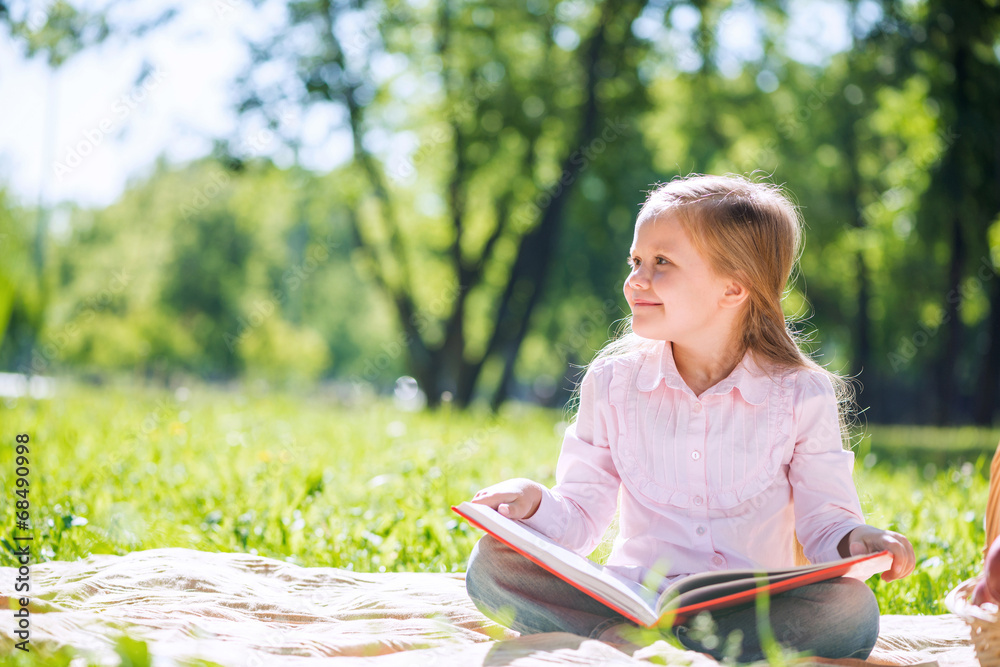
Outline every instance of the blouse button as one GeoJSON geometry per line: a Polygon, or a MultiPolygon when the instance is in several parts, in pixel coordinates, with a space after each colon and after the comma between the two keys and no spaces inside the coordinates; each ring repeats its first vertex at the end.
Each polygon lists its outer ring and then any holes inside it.
{"type": "Polygon", "coordinates": [[[694,413],[700,413],[702,410],[702,404],[700,403],[696,403],[693,408],[694,413]]]}
{"type": "Polygon", "coordinates": [[[714,556],[712,560],[713,564],[719,566],[723,564],[723,560],[720,556],[716,555],[717,556],[714,556]]]}
{"type": "Polygon", "coordinates": [[[699,451],[693,451],[691,455],[692,459],[696,460],[700,459],[701,455],[699,451]]]}
{"type": "Polygon", "coordinates": [[[706,530],[704,526],[698,526],[696,529],[696,534],[700,536],[705,534],[706,530]]]}
{"type": "Polygon", "coordinates": [[[696,496],[693,500],[694,504],[700,507],[703,503],[703,498],[700,496],[696,496]]]}

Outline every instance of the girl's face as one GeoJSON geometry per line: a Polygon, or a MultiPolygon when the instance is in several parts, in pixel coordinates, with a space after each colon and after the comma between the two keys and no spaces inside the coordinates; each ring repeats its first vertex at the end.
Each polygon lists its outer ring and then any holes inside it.
{"type": "Polygon", "coordinates": [[[625,282],[623,291],[633,313],[632,331],[643,338],[693,344],[727,334],[725,329],[731,326],[732,309],[723,307],[732,288],[733,281],[715,273],[706,260],[696,249],[677,217],[669,213],[637,223],[628,262],[631,270],[625,282]]]}

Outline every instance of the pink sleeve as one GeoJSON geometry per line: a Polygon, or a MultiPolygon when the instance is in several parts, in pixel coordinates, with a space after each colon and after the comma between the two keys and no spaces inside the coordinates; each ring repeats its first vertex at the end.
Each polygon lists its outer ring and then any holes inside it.
{"type": "Polygon", "coordinates": [[[612,370],[599,361],[590,366],[581,383],[579,409],[575,421],[566,429],[556,470],[556,484],[551,490],[545,489],[540,505],[535,514],[522,522],[580,555],[588,555],[600,541],[615,513],[620,480],[611,456],[606,425],[608,410],[608,373],[612,370]]]}
{"type": "Polygon", "coordinates": [[[854,453],[843,449],[840,433],[837,403],[830,378],[818,372],[800,371],[796,381],[793,410],[796,433],[795,446],[789,469],[789,479],[792,486],[797,537],[803,546],[805,556],[814,563],[836,560],[841,557],[837,547],[842,538],[854,528],[865,524],[852,474],[854,453]]]}

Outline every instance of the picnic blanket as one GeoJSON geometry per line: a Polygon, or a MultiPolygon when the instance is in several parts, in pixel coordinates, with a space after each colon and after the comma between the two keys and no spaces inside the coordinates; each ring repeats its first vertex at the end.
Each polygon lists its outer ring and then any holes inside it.
{"type": "MultiPolygon", "coordinates": [[[[146,642],[154,665],[170,665],[198,659],[225,665],[264,665],[280,667],[311,667],[317,665],[389,667],[419,664],[446,665],[515,665],[519,667],[589,664],[628,665],[670,664],[715,667],[718,663],[703,654],[676,649],[661,641],[629,654],[603,643],[566,633],[550,633],[521,637],[481,616],[465,593],[463,574],[363,573],[328,567],[304,567],[275,559],[240,553],[212,553],[180,548],[163,548],[117,555],[94,555],[75,561],[52,561],[30,567],[30,649],[35,652],[53,651],[68,644],[96,664],[118,665],[121,660],[114,647],[123,634],[146,642]]],[[[847,666],[868,664],[964,666],[977,664],[966,624],[953,615],[933,616],[883,616],[880,640],[869,661],[833,661],[847,666]]],[[[0,623],[0,659],[17,651],[13,613],[23,593],[15,592],[16,568],[0,568],[3,619],[0,623]]]]}

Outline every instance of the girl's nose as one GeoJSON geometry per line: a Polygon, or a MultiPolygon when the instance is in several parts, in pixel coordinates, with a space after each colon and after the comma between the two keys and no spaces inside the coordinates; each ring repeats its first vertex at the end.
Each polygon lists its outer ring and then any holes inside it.
{"type": "Polygon", "coordinates": [[[631,271],[626,281],[626,284],[637,289],[643,288],[648,285],[648,280],[642,273],[641,267],[637,267],[631,271]]]}

